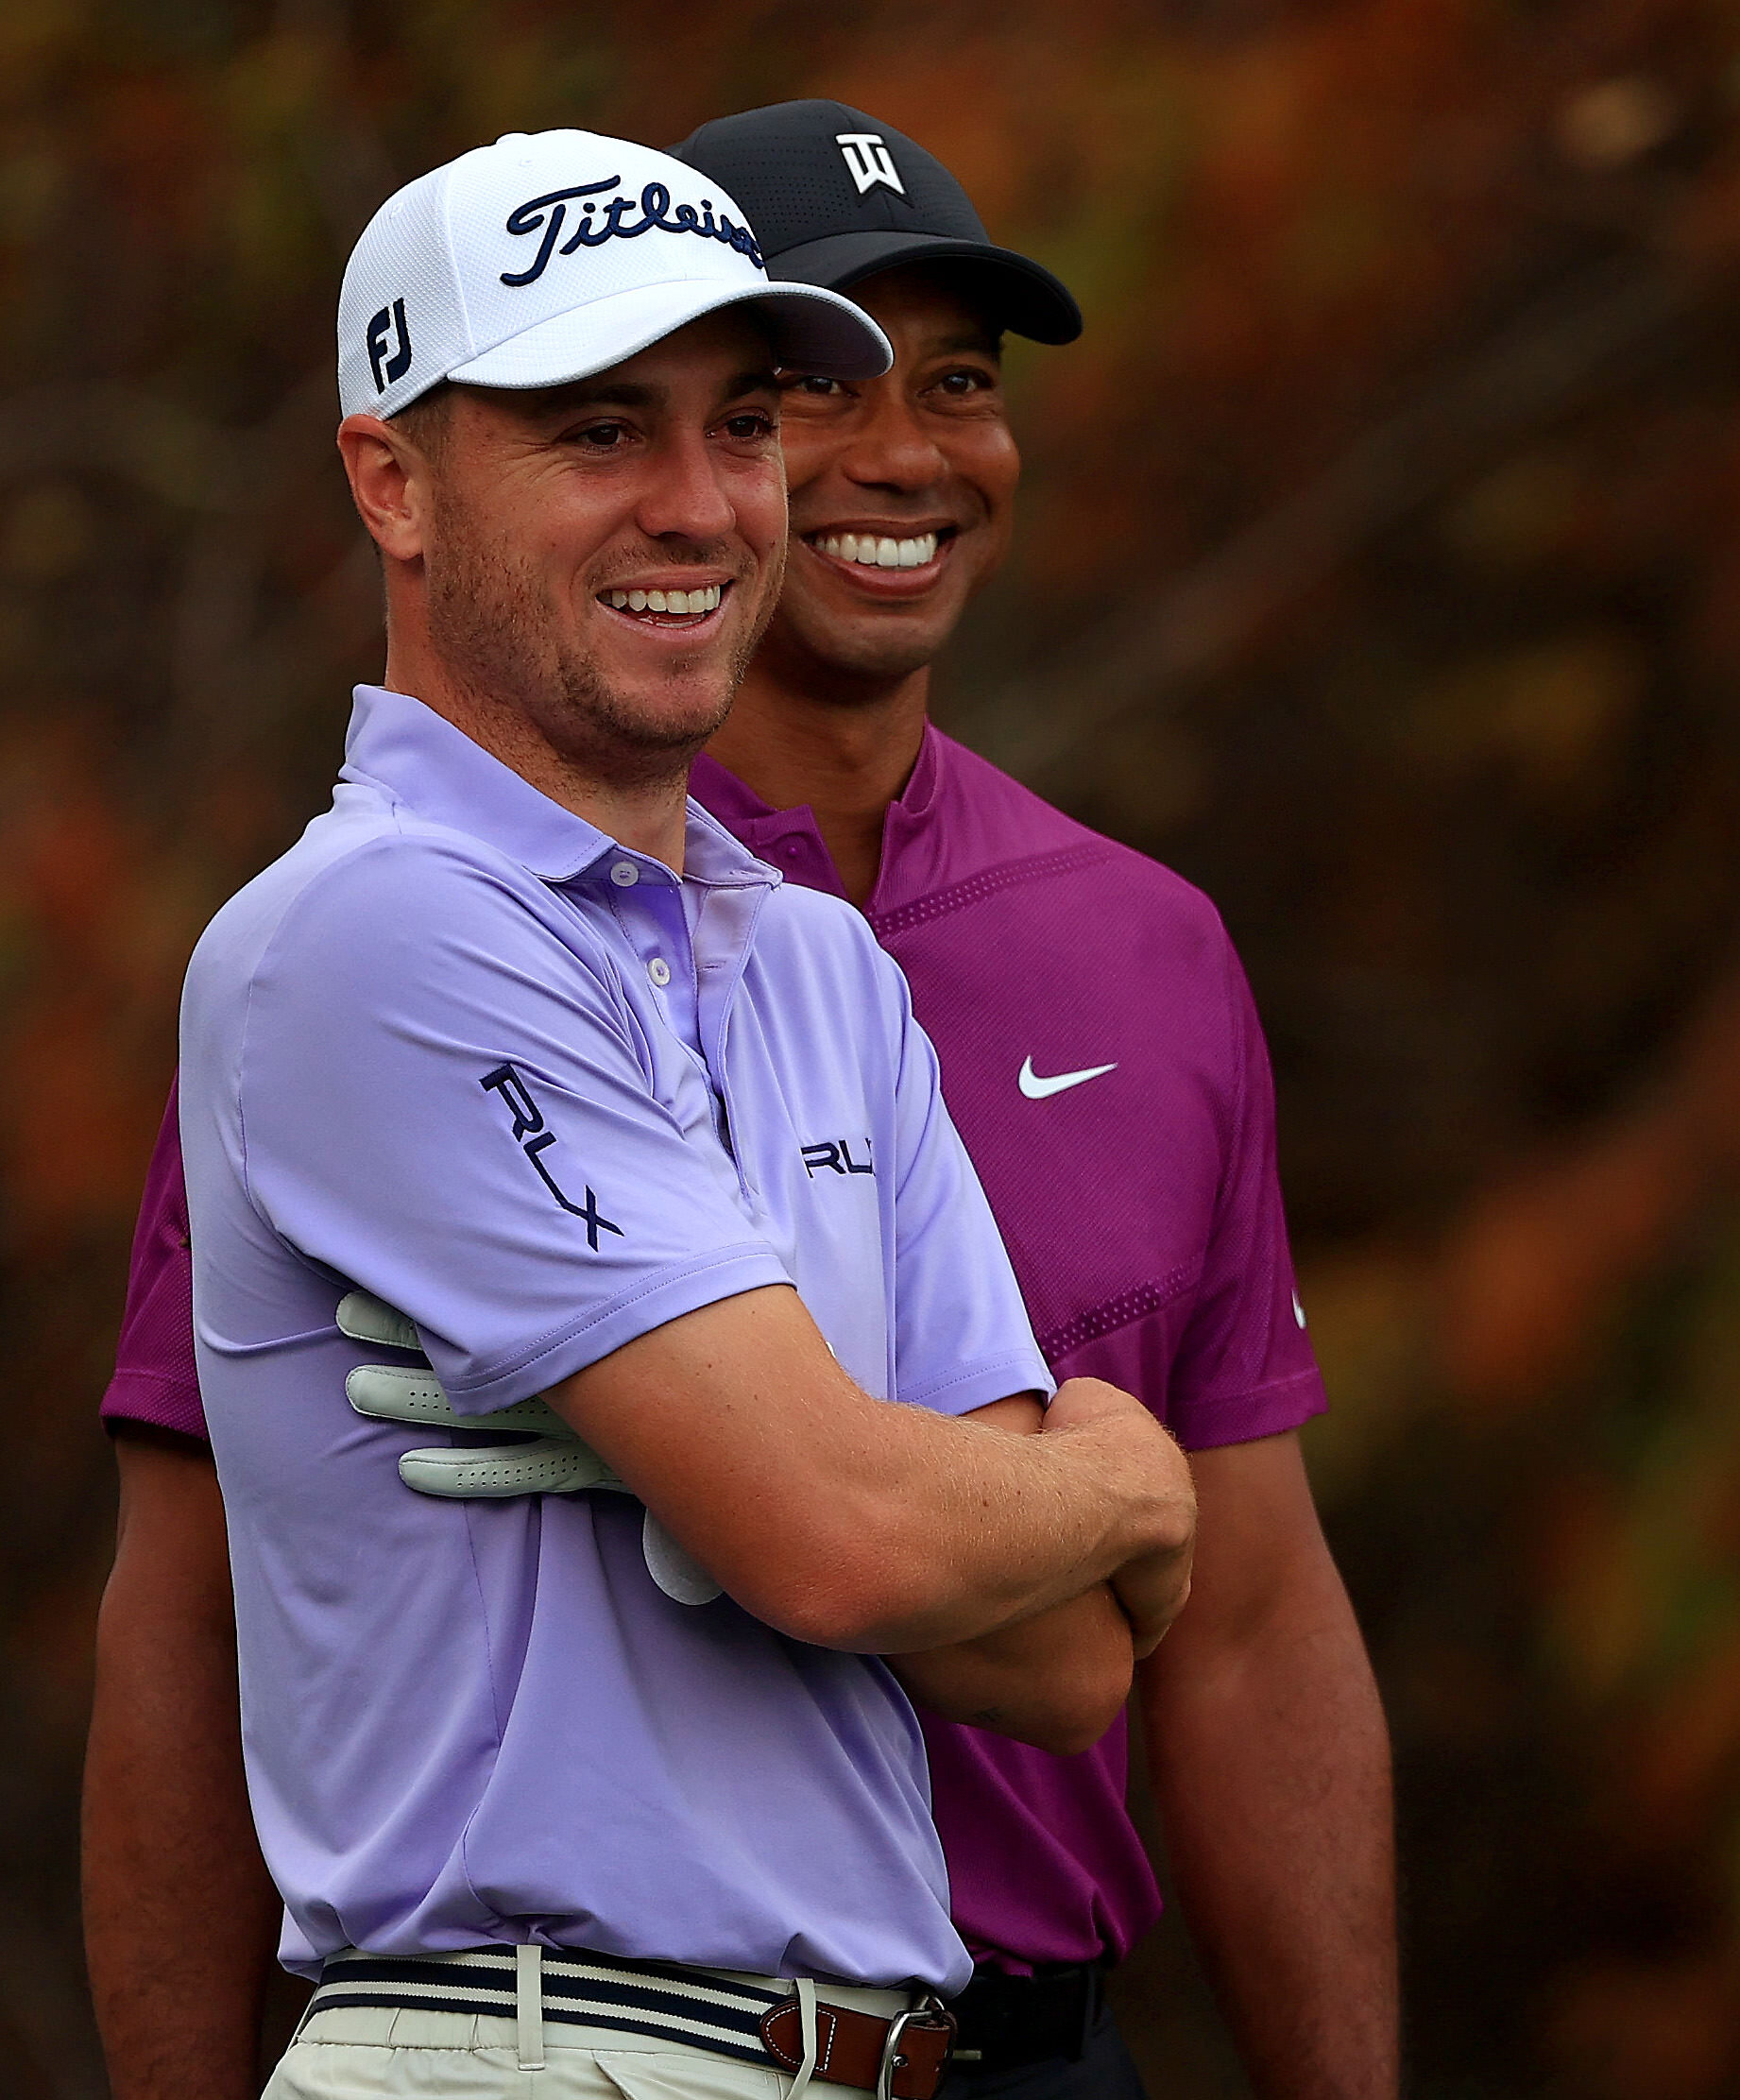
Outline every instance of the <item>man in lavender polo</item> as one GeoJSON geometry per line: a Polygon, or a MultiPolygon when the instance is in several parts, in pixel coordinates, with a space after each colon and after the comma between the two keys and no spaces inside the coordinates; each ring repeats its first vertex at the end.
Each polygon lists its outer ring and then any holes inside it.
{"type": "MultiPolygon", "coordinates": [[[[1226,937],[1204,900],[1157,867],[1071,824],[925,726],[927,669],[1006,545],[1016,469],[994,351],[999,327],[1063,342],[1080,326],[1068,295],[1028,259],[993,248],[947,170],[893,129],[839,104],[791,104],[706,127],[679,151],[751,203],[775,275],[852,287],[896,339],[896,372],[862,384],[793,374],[784,402],[795,540],[780,611],[694,789],[711,810],[792,879],[852,897],[902,963],[1052,1365],[1119,1375],[1191,1444],[1208,1525],[1190,1610],[1139,1677],[1151,1767],[1192,1920],[1260,2092],[1378,2095],[1393,2082],[1393,1983],[1384,1736],[1362,1652],[1309,1506],[1292,1429],[1322,1402],[1295,1304],[1273,1170],[1272,1107],[1260,1034],[1226,937]]],[[[957,2068],[949,2091],[1103,2097],[1138,2089],[1110,2023],[1093,2021],[1101,1962],[1123,1954],[1158,1910],[1152,1872],[1124,1806],[1121,1727],[1090,1755],[1061,1758],[923,1713],[956,1919],[981,1966],[958,2009],[982,2069],[957,2068]]],[[[138,1483],[143,1545],[109,1610],[201,1689],[162,1724],[177,1745],[198,1743],[208,1794],[233,1800],[221,1659],[223,1570],[177,1580],[190,1541],[212,1534],[215,1498],[197,1443],[152,1445],[149,1425],[203,1434],[187,1344],[185,1239],[172,1131],[154,1162],[118,1374],[106,1404],[138,1483]],[[217,1637],[198,1640],[184,1591],[196,1592],[217,1637]]],[[[222,1845],[173,1789],[108,1845],[140,1870],[115,1875],[113,1978],[132,1981],[141,2029],[174,1985],[152,1974],[151,1933],[120,1922],[155,1904],[164,1927],[198,1922],[214,1888],[257,1917],[242,1809],[227,1810],[222,1845]],[[149,1872],[162,1824],[176,1825],[177,1875],[149,1872]]],[[[199,2057],[215,2100],[242,2090],[219,2076],[247,2048],[258,1959],[210,1950],[211,2003],[232,2008],[199,2057]]]]}
{"type": "Polygon", "coordinates": [[[777,594],[786,534],[773,361],[857,380],[886,367],[885,340],[842,298],[769,282],[741,212],[718,183],[625,142],[557,132],[506,137],[410,184],[364,230],[339,300],[341,452],[386,576],[387,676],[358,693],[333,807],[217,914],[194,953],[183,999],[180,1130],[191,1219],[198,1377],[228,1513],[248,1784],[264,1851],[287,1906],[282,1958],[319,1983],[272,2094],[489,2091],[765,2095],[779,2076],[930,2100],[948,2030],[925,1995],[959,1990],[972,1964],[950,1923],[918,1729],[904,1693],[1050,1741],[1091,1743],[1183,1599],[1191,1499],[1183,1457],[1134,1399],[1088,1379],[1053,1390],[897,972],[847,905],[783,879],[684,796],[690,760],[719,722],[777,594]],[[401,1471],[414,1433],[365,1408],[350,1374],[415,1340],[459,1424],[517,1427],[536,1397],[606,1466],[619,1493],[464,1502],[410,1492],[401,1471]],[[411,1321],[358,1357],[358,1295],[411,1321]]]}

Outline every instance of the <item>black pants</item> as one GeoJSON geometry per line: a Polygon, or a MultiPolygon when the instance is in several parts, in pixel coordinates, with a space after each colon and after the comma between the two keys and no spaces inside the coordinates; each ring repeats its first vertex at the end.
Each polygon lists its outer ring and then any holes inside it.
{"type": "Polygon", "coordinates": [[[936,2100],[1146,2100],[1145,2089],[1110,2012],[1104,2011],[1090,2037],[1086,2052],[1079,2062],[1055,2057],[1015,2069],[979,2072],[966,2065],[950,2070],[940,2088],[936,2100]]]}

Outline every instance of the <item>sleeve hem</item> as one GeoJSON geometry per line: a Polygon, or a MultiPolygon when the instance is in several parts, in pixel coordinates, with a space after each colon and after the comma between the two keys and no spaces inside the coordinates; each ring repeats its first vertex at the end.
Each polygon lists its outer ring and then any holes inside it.
{"type": "Polygon", "coordinates": [[[483,1416],[541,1391],[647,1333],[689,1312],[756,1289],[792,1283],[776,1257],[759,1246],[739,1246],[652,1279],[538,1341],[530,1352],[469,1378],[442,1379],[456,1413],[483,1416]]]}
{"type": "Polygon", "coordinates": [[[900,1404],[919,1406],[940,1413],[960,1416],[1020,1392],[1039,1392],[1048,1402],[1057,1386],[1037,1353],[1012,1352],[951,1373],[947,1378],[929,1381],[911,1391],[901,1391],[897,1396],[900,1404]]]}
{"type": "Polygon", "coordinates": [[[1327,1399],[1320,1372],[1313,1367],[1283,1380],[1238,1394],[1222,1396],[1167,1413],[1169,1425],[1186,1450],[1203,1450],[1261,1439],[1291,1430],[1327,1410],[1327,1399]]]}
{"type": "Polygon", "coordinates": [[[117,1371],[103,1396],[98,1414],[104,1422],[126,1420],[181,1433],[210,1442],[198,1388],[179,1378],[144,1371],[117,1371]]]}

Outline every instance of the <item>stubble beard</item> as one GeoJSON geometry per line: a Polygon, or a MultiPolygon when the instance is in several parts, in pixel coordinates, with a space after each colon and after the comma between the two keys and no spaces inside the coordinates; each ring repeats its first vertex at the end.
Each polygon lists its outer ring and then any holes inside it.
{"type": "MultiPolygon", "coordinates": [[[[492,544],[486,553],[481,536],[451,511],[441,521],[437,554],[426,559],[427,623],[431,644],[481,723],[492,725],[496,740],[513,744],[516,729],[543,741],[567,765],[615,787],[637,788],[685,776],[694,756],[724,722],[776,601],[776,588],[768,591],[760,616],[738,642],[717,689],[691,691],[689,705],[661,707],[614,686],[592,653],[566,642],[530,565],[492,544]]],[[[668,673],[674,686],[691,673],[693,658],[674,657],[668,673]]]]}

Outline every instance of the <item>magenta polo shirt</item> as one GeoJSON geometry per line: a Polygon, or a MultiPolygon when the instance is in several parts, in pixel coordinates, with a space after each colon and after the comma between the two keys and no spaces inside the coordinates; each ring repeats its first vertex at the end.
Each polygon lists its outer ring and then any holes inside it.
{"type": "MultiPolygon", "coordinates": [[[[1321,1383],[1298,1310],[1275,1167],[1272,1091],[1260,1029],[1237,956],[1211,904],[1170,871],[1070,821],[950,739],[930,730],[904,795],[891,808],[869,922],[907,974],[916,1014],[940,1054],[945,1096],[991,1200],[1042,1348],[1058,1376],[1097,1374],[1138,1393],[1191,1449],[1228,1444],[1289,1430],[1323,1408],[1321,1383]]],[[[1152,1870],[1125,1806],[1126,1734],[1120,1722],[1094,1750],[1066,1759],[925,1716],[936,1819],[948,1861],[954,1919],[975,1957],[1013,1969],[1123,1955],[1159,1913],[1152,1870]]],[[[172,1105],[146,1186],[116,1371],[103,1412],[200,1433],[189,1321],[185,1215],[172,1105]]],[[[841,884],[809,810],[772,811],[723,767],[703,757],[693,793],[756,853],[799,883],[838,893],[841,884]]]]}

